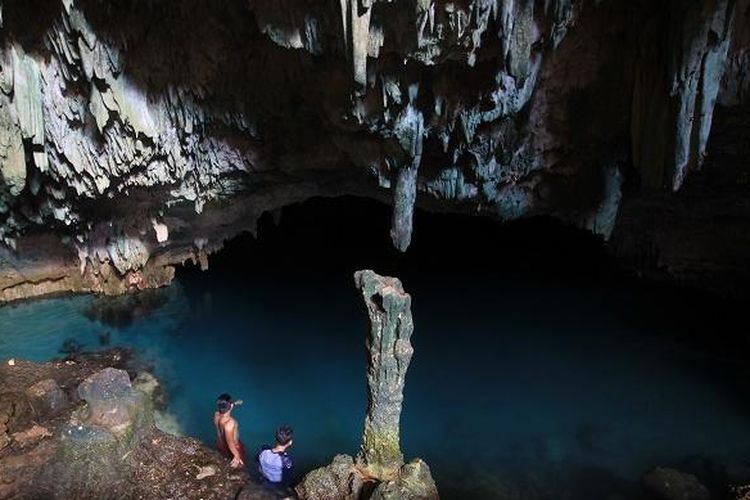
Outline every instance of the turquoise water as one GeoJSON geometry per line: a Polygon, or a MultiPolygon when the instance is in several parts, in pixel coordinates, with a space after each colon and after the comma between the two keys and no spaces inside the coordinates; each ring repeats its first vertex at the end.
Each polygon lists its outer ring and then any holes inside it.
{"type": "MultiPolygon", "coordinates": [[[[746,374],[739,361],[699,349],[666,334],[680,332],[650,331],[637,321],[629,320],[641,305],[638,298],[613,291],[535,286],[511,281],[489,287],[470,286],[471,278],[456,276],[438,281],[424,277],[404,284],[414,294],[415,354],[407,379],[402,441],[406,457],[421,455],[429,462],[446,497],[479,498],[594,498],[608,492],[631,493],[640,474],[652,465],[678,463],[693,455],[722,466],[743,463],[750,455],[750,409],[735,381],[746,374]]],[[[325,280],[321,274],[259,275],[252,284],[210,272],[203,277],[190,275],[165,291],[167,302],[154,311],[144,311],[129,324],[115,327],[88,318],[85,312],[96,299],[86,296],[31,301],[0,308],[0,358],[48,359],[58,356],[62,341],[73,338],[88,350],[101,348],[99,336],[107,330],[111,344],[130,347],[155,364],[156,372],[168,385],[171,409],[184,431],[210,443],[212,404],[216,394],[226,391],[246,402],[236,410],[243,439],[250,449],[271,439],[274,426],[283,422],[295,427],[298,471],[323,463],[339,452],[356,453],[366,401],[364,383],[366,314],[351,283],[342,278],[325,280]]]]}
{"type": "Polygon", "coordinates": [[[367,268],[400,277],[413,299],[415,353],[407,375],[402,424],[402,447],[406,457],[422,456],[430,465],[443,498],[557,499],[590,500],[647,498],[639,486],[640,475],[656,465],[670,465],[695,474],[721,499],[729,482],[750,482],[750,401],[747,397],[746,332],[743,305],[623,278],[596,239],[545,221],[502,226],[479,218],[454,218],[417,213],[415,240],[406,256],[391,252],[388,242],[388,207],[346,200],[318,202],[285,209],[280,226],[262,225],[259,240],[241,236],[211,260],[211,271],[181,270],[174,286],[103,313],[90,313],[112,302],[87,296],[35,300],[0,307],[0,360],[11,357],[44,360],[59,356],[62,345],[71,338],[86,350],[100,349],[102,333],[111,345],[131,347],[153,368],[168,389],[169,407],[184,432],[213,444],[212,414],[215,397],[225,391],[246,402],[236,410],[243,440],[251,451],[272,439],[275,426],[284,423],[294,426],[297,475],[329,461],[335,453],[357,453],[366,403],[364,342],[369,320],[351,278],[354,269],[367,268]]]}

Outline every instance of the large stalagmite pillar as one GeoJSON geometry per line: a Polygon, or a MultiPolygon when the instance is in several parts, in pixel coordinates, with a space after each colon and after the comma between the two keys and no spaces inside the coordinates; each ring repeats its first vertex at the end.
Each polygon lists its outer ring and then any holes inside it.
{"type": "Polygon", "coordinates": [[[400,281],[396,278],[380,276],[369,270],[355,272],[355,282],[364,299],[371,322],[367,345],[369,355],[367,377],[369,392],[369,399],[360,454],[357,458],[358,463],[374,476],[382,480],[395,476],[404,464],[399,442],[399,429],[405,377],[413,352],[410,340],[413,330],[411,310],[411,297],[404,290],[400,281]]]}
{"type": "Polygon", "coordinates": [[[369,399],[361,448],[356,460],[349,455],[336,455],[330,465],[309,472],[295,488],[299,500],[358,500],[364,498],[372,500],[438,500],[439,495],[428,465],[417,457],[405,465],[399,442],[399,429],[405,377],[413,352],[410,340],[413,330],[411,299],[397,278],[380,276],[369,269],[354,273],[355,282],[366,304],[371,324],[367,339],[368,361],[367,377],[369,392],[369,399]]]}

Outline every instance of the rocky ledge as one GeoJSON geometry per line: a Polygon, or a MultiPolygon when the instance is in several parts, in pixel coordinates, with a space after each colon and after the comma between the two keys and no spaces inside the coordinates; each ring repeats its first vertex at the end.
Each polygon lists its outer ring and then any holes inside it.
{"type": "Polygon", "coordinates": [[[5,361],[0,368],[0,499],[10,498],[93,499],[126,498],[264,499],[273,497],[252,481],[248,474],[230,468],[226,460],[194,439],[172,435],[158,429],[154,423],[153,398],[155,379],[144,373],[133,373],[133,362],[126,351],[110,350],[98,354],[76,355],[63,360],[39,363],[16,360],[5,361]]]}

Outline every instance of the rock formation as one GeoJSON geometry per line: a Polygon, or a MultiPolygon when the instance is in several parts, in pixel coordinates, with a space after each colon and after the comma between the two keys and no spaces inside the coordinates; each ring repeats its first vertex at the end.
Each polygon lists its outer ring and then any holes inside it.
{"type": "Polygon", "coordinates": [[[399,433],[405,378],[413,353],[410,340],[413,330],[413,322],[411,312],[411,297],[404,291],[399,279],[380,276],[369,270],[355,272],[355,282],[362,295],[368,311],[371,327],[367,342],[369,356],[367,376],[369,395],[361,451],[358,457],[358,464],[376,478],[385,478],[397,475],[403,463],[403,456],[400,450],[399,433]]]}
{"type": "Polygon", "coordinates": [[[658,467],[643,475],[642,482],[645,488],[656,498],[663,500],[710,500],[712,497],[708,490],[694,475],[685,473],[671,468],[658,467]]]}
{"type": "Polygon", "coordinates": [[[189,498],[222,499],[228,498],[265,499],[273,497],[249,479],[246,473],[230,469],[227,461],[195,440],[165,433],[155,428],[149,391],[153,391],[152,377],[138,376],[134,385],[125,369],[130,366],[126,351],[114,350],[92,355],[79,355],[65,360],[39,364],[16,360],[4,361],[0,368],[0,498],[100,499],[117,498],[189,498]]]}
{"type": "Polygon", "coordinates": [[[367,375],[369,398],[360,453],[355,460],[349,455],[337,455],[331,465],[309,472],[296,489],[300,499],[354,499],[363,498],[386,499],[437,499],[438,494],[427,463],[417,458],[405,465],[399,442],[399,427],[405,377],[413,352],[410,340],[413,330],[410,296],[404,291],[401,282],[396,278],[380,276],[370,270],[355,272],[355,284],[362,294],[371,323],[367,346],[369,356],[367,375]]]}
{"type": "Polygon", "coordinates": [[[546,213],[608,237],[617,224],[621,200],[647,192],[670,192],[679,188],[704,164],[716,101],[735,108],[748,105],[749,0],[604,0],[600,1],[426,0],[379,1],[373,0],[246,2],[119,0],[0,2],[0,301],[69,289],[112,294],[170,283],[174,266],[191,259],[206,267],[208,255],[240,231],[253,230],[261,213],[317,195],[357,194],[391,201],[393,245],[404,251],[411,241],[413,207],[486,214],[505,220],[546,213]]]}
{"type": "Polygon", "coordinates": [[[623,200],[617,225],[610,243],[621,262],[625,263],[651,277],[676,280],[683,284],[706,288],[725,296],[750,297],[749,279],[750,261],[750,233],[739,227],[750,227],[750,185],[747,172],[747,159],[750,154],[750,107],[742,108],[724,108],[717,111],[711,148],[702,170],[691,173],[678,193],[655,192],[635,194],[623,200]]]}

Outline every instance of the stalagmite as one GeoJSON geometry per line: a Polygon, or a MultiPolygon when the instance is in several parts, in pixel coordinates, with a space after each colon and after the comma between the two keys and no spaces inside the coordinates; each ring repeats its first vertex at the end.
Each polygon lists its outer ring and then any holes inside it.
{"type": "Polygon", "coordinates": [[[400,447],[400,424],[405,378],[413,353],[410,339],[414,329],[411,311],[411,298],[397,278],[380,276],[369,269],[354,273],[355,286],[360,290],[367,309],[371,325],[367,340],[368,358],[367,376],[369,397],[361,448],[356,460],[347,455],[337,455],[331,465],[314,470],[307,474],[296,489],[299,499],[362,499],[364,482],[376,482],[367,499],[438,499],[438,493],[428,465],[418,457],[405,465],[400,447]]]}
{"type": "Polygon", "coordinates": [[[413,330],[413,323],[411,311],[411,297],[404,291],[399,279],[380,276],[369,270],[355,272],[355,282],[366,304],[371,324],[367,343],[369,355],[367,376],[369,392],[369,403],[365,423],[362,446],[358,462],[376,477],[384,478],[395,475],[404,463],[399,443],[399,426],[406,372],[409,366],[413,352],[410,340],[413,330]]]}

